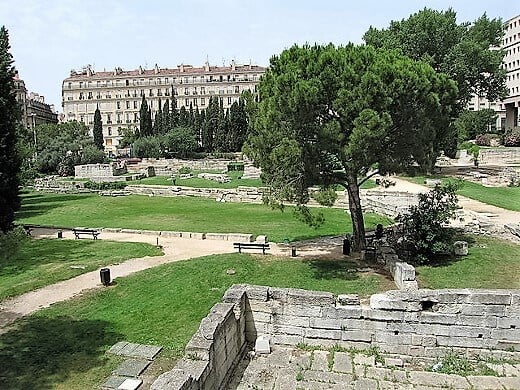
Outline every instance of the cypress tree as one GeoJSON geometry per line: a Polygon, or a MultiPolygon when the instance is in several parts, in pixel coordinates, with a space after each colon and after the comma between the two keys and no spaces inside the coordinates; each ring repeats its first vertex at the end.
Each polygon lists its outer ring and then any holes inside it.
{"type": "Polygon", "coordinates": [[[14,87],[14,79],[15,73],[12,56],[9,51],[10,50],[8,30],[3,26],[0,30],[0,230],[5,233],[13,227],[15,212],[20,208],[19,187],[19,180],[18,175],[21,163],[16,146],[16,125],[17,121],[20,117],[20,110],[15,98],[14,87]]]}
{"type": "Polygon", "coordinates": [[[93,133],[94,143],[97,148],[101,150],[104,150],[104,143],[102,127],[102,121],[100,111],[98,106],[95,111],[94,118],[93,133]]]}
{"type": "Polygon", "coordinates": [[[169,132],[172,128],[171,125],[170,108],[170,104],[168,99],[166,99],[166,100],[163,107],[162,114],[162,133],[165,134],[169,132]]]}
{"type": "Polygon", "coordinates": [[[148,136],[152,134],[151,119],[151,114],[146,100],[144,96],[143,96],[140,109],[140,136],[148,136]]]}

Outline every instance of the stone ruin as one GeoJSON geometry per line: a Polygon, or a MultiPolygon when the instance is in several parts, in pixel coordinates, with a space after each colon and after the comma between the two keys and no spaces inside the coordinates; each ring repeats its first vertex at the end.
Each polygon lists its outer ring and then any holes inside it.
{"type": "Polygon", "coordinates": [[[109,182],[126,181],[137,180],[146,177],[155,176],[155,171],[153,167],[142,168],[138,174],[127,175],[127,166],[124,160],[120,162],[115,162],[108,164],[87,164],[75,166],[75,179],[88,179],[95,182],[109,182]]]}
{"type": "MultiPolygon", "coordinates": [[[[182,390],[223,389],[233,379],[234,371],[247,355],[254,359],[253,347],[260,336],[269,340],[271,348],[309,346],[364,349],[377,347],[383,356],[412,370],[409,375],[405,372],[401,380],[420,378],[434,385],[442,385],[448,378],[452,383],[465,382],[465,387],[454,385],[450,388],[490,388],[470,386],[495,379],[498,388],[502,387],[500,379],[487,377],[462,377],[415,370],[419,362],[431,362],[453,351],[471,357],[520,360],[520,290],[486,290],[462,289],[399,291],[394,290],[372,295],[367,302],[362,302],[356,294],[336,295],[328,292],[246,285],[234,285],[226,291],[221,303],[215,304],[206,318],[201,321],[199,328],[186,346],[185,355],[172,370],[159,376],[151,386],[151,390],[170,389],[182,390]]],[[[288,389],[298,388],[281,386],[265,388],[288,389]]],[[[518,378],[505,378],[518,385],[518,378]]],[[[249,385],[237,388],[256,388],[249,385]]]]}

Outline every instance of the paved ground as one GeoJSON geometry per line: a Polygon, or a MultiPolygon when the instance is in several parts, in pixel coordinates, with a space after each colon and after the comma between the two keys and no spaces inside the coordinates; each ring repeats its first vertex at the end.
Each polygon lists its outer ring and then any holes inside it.
{"type": "Polygon", "coordinates": [[[241,361],[227,390],[320,390],[331,389],[336,390],[363,389],[367,390],[388,389],[430,390],[449,389],[520,389],[520,364],[496,364],[490,365],[500,376],[471,376],[465,377],[425,371],[417,368],[385,367],[380,363],[376,363],[375,357],[359,353],[354,355],[344,352],[331,353],[327,351],[307,351],[283,347],[275,347],[270,355],[259,355],[252,360],[246,359],[241,361]]]}

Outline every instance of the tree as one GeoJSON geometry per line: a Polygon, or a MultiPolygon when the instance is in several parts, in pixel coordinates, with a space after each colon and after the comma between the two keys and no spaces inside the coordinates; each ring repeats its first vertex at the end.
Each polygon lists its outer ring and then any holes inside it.
{"type": "Polygon", "coordinates": [[[336,47],[331,44],[327,46],[294,46],[271,59],[270,67],[260,82],[260,101],[253,128],[244,150],[263,170],[263,181],[272,189],[266,198],[271,203],[280,204],[287,200],[296,203],[304,218],[311,223],[320,221],[305,206],[309,199],[309,187],[318,185],[327,196],[319,197],[322,203],[329,205],[334,201],[336,184],[347,189],[352,223],[355,249],[365,248],[364,222],[359,193],[359,186],[376,172],[385,173],[402,169],[429,154],[432,141],[442,142],[446,134],[442,132],[456,102],[456,86],[446,75],[438,74],[427,64],[411,60],[395,51],[378,49],[368,46],[354,46],[336,47]]]}
{"type": "Polygon", "coordinates": [[[396,220],[402,224],[401,229],[403,233],[404,242],[412,244],[414,249],[413,254],[415,258],[414,262],[420,264],[426,263],[432,260],[435,255],[449,251],[450,247],[451,232],[447,227],[450,221],[455,215],[457,209],[458,201],[456,194],[459,185],[453,181],[446,184],[442,185],[436,185],[435,188],[428,192],[419,194],[419,200],[418,205],[410,207],[407,213],[399,215],[396,220]]]}
{"type": "Polygon", "coordinates": [[[459,100],[462,108],[470,99],[472,94],[478,94],[486,97],[492,101],[505,96],[505,71],[501,66],[504,55],[503,50],[499,50],[503,33],[502,21],[498,19],[489,19],[485,13],[473,23],[457,24],[456,12],[451,9],[444,11],[437,11],[426,8],[401,21],[392,21],[388,29],[379,30],[372,27],[365,33],[364,39],[367,44],[382,48],[399,48],[406,55],[413,59],[426,61],[438,72],[446,73],[451,79],[457,82],[459,100]]]}
{"type": "Polygon", "coordinates": [[[163,123],[163,116],[161,100],[159,98],[159,102],[158,104],[159,108],[155,115],[155,119],[153,125],[153,134],[156,135],[160,135],[164,134],[163,132],[164,128],[163,123]]]}
{"type": "Polygon", "coordinates": [[[234,102],[231,106],[229,110],[229,121],[227,137],[230,150],[236,152],[241,150],[247,136],[248,127],[249,127],[247,115],[245,108],[245,104],[244,99],[240,98],[238,103],[234,102]]]}
{"type": "Polygon", "coordinates": [[[198,146],[195,134],[191,128],[183,127],[177,127],[168,133],[165,137],[164,143],[168,150],[172,153],[179,158],[187,158],[193,155],[196,150],[198,146]]]}
{"type": "Polygon", "coordinates": [[[144,158],[146,157],[151,158],[158,158],[162,157],[163,146],[161,141],[161,137],[155,136],[145,136],[137,139],[133,144],[131,152],[133,157],[137,157],[144,158]]]}
{"type": "Polygon", "coordinates": [[[152,125],[151,115],[151,111],[149,110],[147,102],[144,96],[143,95],[140,110],[140,127],[139,136],[151,136],[153,132],[152,125]]]}
{"type": "Polygon", "coordinates": [[[17,151],[17,141],[16,128],[17,122],[20,117],[20,110],[15,98],[14,85],[14,79],[15,73],[12,56],[9,51],[10,50],[8,30],[3,26],[0,29],[0,231],[4,233],[12,229],[16,211],[20,208],[19,187],[19,179],[18,174],[21,163],[17,151]]]}
{"type": "Polygon", "coordinates": [[[477,111],[463,110],[459,116],[455,121],[455,127],[457,130],[457,138],[459,142],[461,142],[472,139],[475,139],[477,135],[481,134],[488,133],[490,126],[496,122],[497,113],[492,109],[484,109],[477,111]]]}
{"type": "Polygon", "coordinates": [[[100,111],[98,106],[95,111],[94,117],[93,134],[94,143],[97,148],[101,150],[104,150],[104,143],[102,125],[102,121],[100,111]]]}

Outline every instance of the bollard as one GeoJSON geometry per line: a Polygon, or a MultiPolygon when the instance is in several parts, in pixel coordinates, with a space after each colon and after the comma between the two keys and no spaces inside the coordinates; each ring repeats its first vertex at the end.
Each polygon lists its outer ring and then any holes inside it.
{"type": "Polygon", "coordinates": [[[101,282],[104,286],[108,286],[110,283],[110,269],[108,268],[103,268],[100,270],[100,274],[101,282]]]}
{"type": "Polygon", "coordinates": [[[344,239],[343,242],[343,255],[350,255],[351,249],[351,244],[349,239],[344,239]]]}
{"type": "Polygon", "coordinates": [[[297,256],[296,252],[296,248],[294,245],[291,249],[291,257],[295,257],[297,256]]]}

